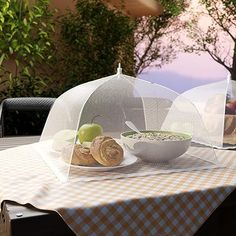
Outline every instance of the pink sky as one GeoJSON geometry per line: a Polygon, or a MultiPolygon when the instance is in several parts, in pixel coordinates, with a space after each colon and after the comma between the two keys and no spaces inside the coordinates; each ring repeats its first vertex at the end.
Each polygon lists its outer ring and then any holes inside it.
{"type": "MultiPolygon", "coordinates": [[[[212,79],[221,77],[223,78],[227,76],[227,71],[224,67],[217,63],[206,53],[204,53],[200,56],[197,55],[193,53],[191,54],[183,53],[178,55],[178,58],[171,63],[163,66],[159,71],[165,72],[163,71],[174,72],[184,75],[185,76],[191,76],[192,78],[201,79],[212,79]]],[[[149,71],[158,70],[155,68],[150,68],[149,71]]]]}
{"type": "MultiPolygon", "coordinates": [[[[145,71],[155,72],[153,71],[164,72],[173,72],[186,77],[191,77],[192,79],[203,80],[210,80],[214,81],[214,79],[225,78],[227,77],[228,71],[222,66],[218,63],[213,60],[208,53],[202,53],[200,56],[194,53],[180,53],[176,59],[172,63],[164,65],[160,70],[154,67],[150,67],[145,71]]],[[[198,0],[192,0],[190,10],[193,11],[201,11],[202,7],[197,4],[198,0]]],[[[186,37],[186,33],[184,29],[179,31],[180,36],[184,42],[191,44],[191,40],[186,37]]],[[[203,29],[210,20],[204,16],[203,23],[203,29]]],[[[188,19],[191,14],[186,13],[181,17],[188,19]]],[[[231,45],[229,41],[224,41],[227,47],[231,45]]]]}
{"type": "Polygon", "coordinates": [[[150,68],[145,71],[139,75],[139,78],[146,80],[150,82],[159,84],[169,88],[179,93],[184,92],[195,87],[227,79],[228,72],[224,67],[214,61],[209,55],[205,53],[200,56],[193,54],[180,54],[178,58],[173,63],[164,66],[160,69],[150,68]]]}

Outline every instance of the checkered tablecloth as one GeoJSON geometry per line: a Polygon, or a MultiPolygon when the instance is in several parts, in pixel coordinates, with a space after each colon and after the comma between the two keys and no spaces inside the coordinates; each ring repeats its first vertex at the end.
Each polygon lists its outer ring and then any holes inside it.
{"type": "MultiPolygon", "coordinates": [[[[0,165],[2,175],[0,181],[0,191],[1,201],[6,200],[12,200],[22,204],[30,203],[40,209],[56,210],[77,235],[141,235],[193,235],[219,205],[236,187],[236,169],[223,168],[155,175],[150,176],[86,182],[73,182],[61,183],[54,175],[49,168],[41,158],[36,158],[32,145],[28,145],[6,150],[0,152],[0,165]]],[[[231,163],[236,157],[236,152],[232,151],[220,151],[217,155],[226,163],[231,163]]]]}

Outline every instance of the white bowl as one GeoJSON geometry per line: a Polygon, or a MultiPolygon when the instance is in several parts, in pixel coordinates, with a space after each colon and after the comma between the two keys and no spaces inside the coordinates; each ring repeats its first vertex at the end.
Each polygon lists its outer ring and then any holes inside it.
{"type": "Polygon", "coordinates": [[[172,132],[166,131],[149,131],[141,131],[141,133],[146,133],[153,132],[162,134],[166,135],[170,135],[179,136],[181,140],[164,140],[164,141],[144,139],[139,139],[130,137],[126,137],[134,134],[137,132],[131,131],[125,132],[121,134],[121,139],[124,146],[129,152],[135,155],[144,161],[153,162],[166,162],[178,157],[185,153],[188,149],[190,145],[192,137],[190,135],[183,133],[172,132]]]}

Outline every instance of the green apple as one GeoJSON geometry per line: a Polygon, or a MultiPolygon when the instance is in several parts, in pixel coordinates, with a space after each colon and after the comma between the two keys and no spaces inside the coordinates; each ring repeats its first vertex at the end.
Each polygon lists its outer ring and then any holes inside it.
{"type": "Polygon", "coordinates": [[[78,133],[78,137],[81,144],[84,142],[92,142],[93,139],[98,136],[102,135],[103,131],[102,127],[98,124],[94,123],[89,123],[91,124],[85,124],[80,127],[78,133]]]}

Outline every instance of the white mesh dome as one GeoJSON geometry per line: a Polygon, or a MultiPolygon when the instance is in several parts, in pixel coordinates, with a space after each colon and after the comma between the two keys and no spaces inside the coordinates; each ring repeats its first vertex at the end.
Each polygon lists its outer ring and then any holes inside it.
{"type": "Polygon", "coordinates": [[[223,149],[234,148],[236,147],[236,88],[236,81],[231,81],[229,77],[228,79],[218,82],[212,83],[194,88],[183,93],[182,96],[189,100],[195,105],[199,112],[202,118],[205,127],[208,133],[208,139],[213,146],[217,148],[223,149]]]}
{"type": "MultiPolygon", "coordinates": [[[[60,180],[65,181],[70,178],[76,181],[84,181],[135,176],[182,171],[190,169],[211,168],[217,165],[217,161],[211,143],[211,138],[197,109],[193,103],[187,98],[165,87],[122,74],[120,67],[117,74],[80,85],[73,88],[61,95],[55,102],[50,112],[41,137],[40,142],[36,145],[36,149],[60,180]],[[76,165],[72,163],[72,158],[81,140],[78,132],[83,125],[94,123],[101,128],[102,136],[111,137],[122,149],[114,149],[123,153],[123,162],[119,165],[110,167],[98,165],[85,166],[80,164],[76,165]],[[127,137],[133,137],[137,139],[135,132],[130,132],[129,136],[121,138],[124,132],[131,131],[127,125],[127,121],[131,121],[135,126],[147,136],[153,133],[161,131],[161,135],[173,136],[172,133],[181,134],[181,138],[186,137],[190,137],[190,145],[181,156],[181,149],[182,141],[169,149],[165,147],[164,141],[158,144],[161,150],[153,148],[153,141],[147,145],[140,139],[136,144],[124,143],[127,137]],[[163,158],[159,160],[155,161],[155,155],[160,156],[164,152],[167,157],[172,152],[177,153],[179,157],[165,162],[163,158]],[[146,155],[136,154],[143,150],[147,155],[152,157],[148,162],[142,158],[146,155]],[[67,158],[66,162],[62,157],[66,150],[67,158]]],[[[81,144],[87,146],[88,141],[81,144]]]]}

